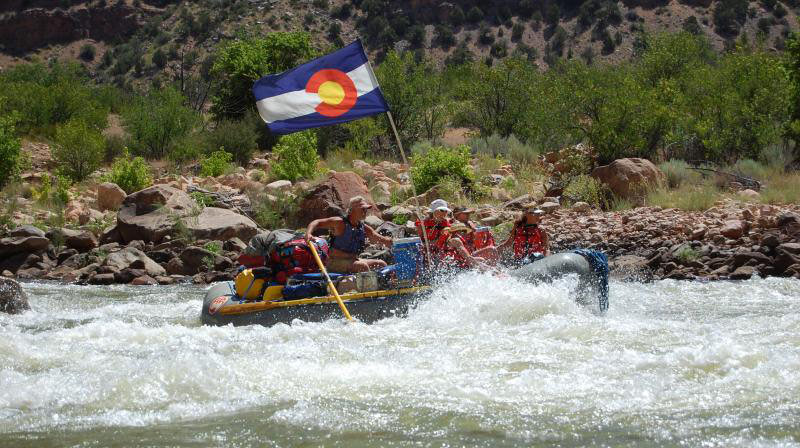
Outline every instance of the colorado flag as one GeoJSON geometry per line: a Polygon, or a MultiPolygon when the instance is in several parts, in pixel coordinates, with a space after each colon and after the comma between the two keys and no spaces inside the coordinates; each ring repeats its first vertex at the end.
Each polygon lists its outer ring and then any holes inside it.
{"type": "Polygon", "coordinates": [[[253,89],[259,114],[274,134],[286,134],[306,129],[342,123],[375,114],[386,112],[389,108],[381,92],[376,78],[370,67],[365,53],[360,41],[355,41],[344,48],[282,73],[267,76],[255,82],[253,89]]]}

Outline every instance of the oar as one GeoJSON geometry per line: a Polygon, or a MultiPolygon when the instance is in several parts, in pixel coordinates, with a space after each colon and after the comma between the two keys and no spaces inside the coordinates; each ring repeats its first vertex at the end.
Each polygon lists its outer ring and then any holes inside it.
{"type": "Polygon", "coordinates": [[[332,290],[341,310],[345,316],[349,321],[353,320],[348,310],[342,300],[329,275],[316,250],[314,242],[310,240],[309,242],[309,246],[314,257],[321,271],[324,275],[328,283],[329,288],[332,290]]]}

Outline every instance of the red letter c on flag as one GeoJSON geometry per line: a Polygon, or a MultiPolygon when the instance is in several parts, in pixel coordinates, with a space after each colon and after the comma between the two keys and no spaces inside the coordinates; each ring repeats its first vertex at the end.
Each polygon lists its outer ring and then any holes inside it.
{"type": "Polygon", "coordinates": [[[310,93],[318,93],[323,101],[314,109],[323,116],[334,118],[344,114],[350,110],[355,104],[357,99],[357,91],[353,82],[345,73],[339,70],[331,69],[324,69],[315,73],[308,81],[305,90],[310,93]]]}

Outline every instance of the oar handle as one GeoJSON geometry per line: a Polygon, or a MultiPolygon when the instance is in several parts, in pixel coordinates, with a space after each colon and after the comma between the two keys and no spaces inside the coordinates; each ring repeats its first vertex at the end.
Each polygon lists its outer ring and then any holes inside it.
{"type": "Polygon", "coordinates": [[[341,310],[345,316],[349,321],[353,320],[347,308],[343,302],[327,271],[318,254],[313,240],[309,239],[309,246],[314,257],[320,270],[324,275],[328,283],[328,285],[335,297],[341,310]]]}

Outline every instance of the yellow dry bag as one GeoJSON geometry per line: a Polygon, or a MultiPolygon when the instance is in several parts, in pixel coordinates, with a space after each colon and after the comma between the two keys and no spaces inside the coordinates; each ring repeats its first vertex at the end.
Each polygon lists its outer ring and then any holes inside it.
{"type": "Polygon", "coordinates": [[[235,285],[235,290],[238,297],[250,300],[257,300],[261,298],[268,285],[271,272],[268,268],[261,268],[245,269],[236,276],[234,281],[235,285]]]}

